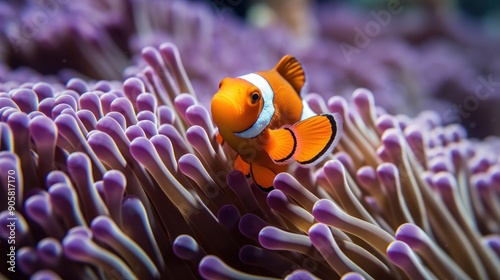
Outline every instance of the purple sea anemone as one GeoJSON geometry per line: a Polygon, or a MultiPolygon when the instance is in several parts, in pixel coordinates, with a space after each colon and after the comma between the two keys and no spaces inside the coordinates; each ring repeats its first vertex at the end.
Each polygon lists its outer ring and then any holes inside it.
{"type": "Polygon", "coordinates": [[[449,121],[477,122],[483,137],[498,131],[488,107],[499,103],[494,89],[477,107],[473,98],[484,97],[484,90],[499,71],[498,39],[490,39],[477,24],[467,24],[463,19],[432,5],[414,10],[402,3],[406,18],[392,14],[392,21],[364,46],[358,45],[357,28],[370,23],[363,12],[342,6],[322,8],[318,13],[317,34],[308,45],[295,44],[295,38],[276,25],[259,30],[244,25],[219,6],[214,17],[204,5],[189,5],[182,1],[82,1],[74,4],[61,0],[0,3],[0,128],[0,228],[1,278],[16,279],[403,279],[500,279],[500,138],[493,136],[478,141],[467,136],[467,127],[449,121]],[[283,54],[291,52],[304,64],[310,89],[304,97],[316,113],[336,113],[343,117],[342,138],[333,153],[317,166],[290,165],[289,172],[279,174],[274,181],[275,190],[265,194],[233,167],[235,153],[228,146],[219,144],[207,105],[221,78],[243,74],[272,66],[283,54]],[[347,44],[360,50],[345,54],[340,47],[347,44]],[[13,70],[7,64],[33,66],[44,75],[26,66],[13,70]],[[475,110],[459,111],[473,104],[475,110]]]}
{"type": "Polygon", "coordinates": [[[500,279],[500,210],[500,166],[499,141],[495,136],[482,141],[468,139],[463,126],[443,124],[439,115],[431,110],[412,118],[402,115],[393,116],[376,107],[372,93],[362,88],[355,90],[350,101],[337,95],[326,100],[314,93],[304,97],[316,113],[339,113],[344,118],[343,135],[333,154],[316,167],[292,166],[290,173],[280,173],[274,181],[275,189],[268,194],[262,192],[231,166],[235,153],[215,140],[216,129],[204,104],[198,101],[174,44],[166,43],[157,48],[145,47],[141,54],[148,66],[123,82],[70,80],[64,86],[45,82],[4,84],[0,99],[0,174],[2,186],[1,221],[2,253],[9,254],[14,247],[13,265],[2,268],[3,277],[32,277],[36,279],[78,278],[83,279],[272,279],[335,279],[428,278],[500,279]],[[14,224],[14,231],[5,225],[14,224]]]}
{"type": "MultiPolygon", "coordinates": [[[[499,41],[497,21],[491,20],[489,25],[465,17],[450,5],[444,7],[448,1],[427,1],[417,3],[410,1],[381,1],[364,9],[343,4],[304,7],[313,1],[297,1],[284,5],[279,1],[268,1],[282,20],[296,32],[291,34],[283,25],[276,24],[255,29],[234,18],[232,10],[243,4],[241,0],[213,1],[208,5],[178,0],[163,1],[147,0],[122,1],[100,0],[87,0],[75,3],[65,0],[45,0],[41,1],[10,1],[0,3],[0,57],[12,67],[29,66],[65,84],[72,78],[118,80],[136,75],[146,65],[139,55],[145,46],[159,47],[163,42],[172,42],[178,47],[191,81],[201,103],[206,103],[223,77],[245,74],[260,69],[268,69],[286,53],[294,54],[308,71],[309,91],[321,94],[326,99],[335,94],[348,98],[356,88],[362,87],[371,89],[377,103],[393,114],[403,113],[414,117],[419,111],[430,109],[442,112],[444,123],[459,122],[475,137],[484,138],[491,134],[500,135],[497,124],[499,117],[493,113],[500,104],[498,85],[500,70],[499,41]],[[298,4],[300,12],[290,12],[298,4]]],[[[0,67],[0,80],[6,82],[14,80],[36,82],[32,74],[13,75],[0,67]]],[[[259,13],[259,23],[266,22],[259,13]]]]}

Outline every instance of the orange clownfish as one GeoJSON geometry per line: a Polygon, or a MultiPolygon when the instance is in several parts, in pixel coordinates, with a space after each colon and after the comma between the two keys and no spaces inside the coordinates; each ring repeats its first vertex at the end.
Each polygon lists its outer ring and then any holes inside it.
{"type": "Polygon", "coordinates": [[[224,78],[220,84],[218,92],[214,96],[211,103],[211,110],[213,119],[219,130],[218,139],[220,143],[225,142],[238,154],[234,164],[235,169],[242,171],[247,177],[251,176],[258,187],[266,191],[272,190],[274,178],[278,173],[287,171],[289,162],[295,161],[301,164],[313,164],[319,162],[332,151],[339,141],[341,128],[341,122],[337,115],[327,114],[317,115],[309,107],[306,102],[302,101],[300,94],[305,82],[305,74],[299,62],[293,56],[285,55],[273,69],[249,74],[234,78],[224,78]]]}

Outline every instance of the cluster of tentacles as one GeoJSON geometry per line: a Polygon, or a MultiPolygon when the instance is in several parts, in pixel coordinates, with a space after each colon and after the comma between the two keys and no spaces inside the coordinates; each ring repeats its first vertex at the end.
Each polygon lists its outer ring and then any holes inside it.
{"type": "MultiPolygon", "coordinates": [[[[279,174],[270,193],[263,193],[232,167],[234,152],[216,141],[216,131],[205,105],[198,102],[175,45],[163,44],[158,48],[144,48],[141,55],[148,66],[123,82],[109,81],[89,82],[73,78],[65,85],[45,82],[27,83],[4,83],[0,98],[0,169],[1,187],[0,237],[6,241],[11,233],[5,225],[15,216],[16,274],[34,279],[56,278],[101,279],[117,278],[136,279],[184,279],[201,277],[205,279],[262,279],[287,277],[291,279],[406,279],[454,278],[467,279],[500,279],[500,173],[499,140],[494,137],[481,142],[468,139],[460,125],[443,126],[437,112],[424,112],[414,119],[402,115],[394,116],[375,106],[372,94],[366,89],[355,90],[350,101],[338,96],[325,100],[315,93],[304,96],[314,111],[338,113],[344,118],[343,134],[338,146],[329,158],[315,167],[292,166],[290,173],[279,174]],[[6,199],[12,186],[6,182],[16,184],[13,216],[6,199]]],[[[7,253],[10,245],[2,241],[0,250],[7,253]]],[[[2,270],[3,277],[11,278],[12,271],[2,270]]]]}

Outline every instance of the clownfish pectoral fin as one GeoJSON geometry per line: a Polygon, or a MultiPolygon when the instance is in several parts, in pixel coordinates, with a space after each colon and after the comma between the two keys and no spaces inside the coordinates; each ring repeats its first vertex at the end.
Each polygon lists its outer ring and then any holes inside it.
{"type": "Polygon", "coordinates": [[[288,127],[284,127],[279,129],[273,130],[269,129],[267,132],[264,148],[267,153],[272,160],[277,164],[287,164],[294,159],[291,157],[294,155],[297,146],[297,142],[293,131],[288,127]]]}
{"type": "Polygon", "coordinates": [[[266,192],[269,192],[274,189],[273,185],[274,179],[276,175],[272,170],[257,163],[253,162],[251,165],[251,174],[254,181],[258,187],[262,190],[266,192]]]}
{"type": "Polygon", "coordinates": [[[250,176],[250,165],[244,161],[243,160],[240,155],[237,155],[236,159],[234,163],[234,169],[241,171],[248,179],[250,176]]]}
{"type": "Polygon", "coordinates": [[[216,139],[220,146],[221,144],[221,147],[224,143],[224,140],[221,135],[222,134],[218,133],[216,135],[216,139]]]}
{"type": "Polygon", "coordinates": [[[307,119],[300,121],[293,125],[290,129],[293,132],[297,142],[297,146],[292,158],[301,164],[314,164],[320,161],[333,151],[334,147],[337,145],[340,138],[342,127],[342,123],[338,115],[326,114],[311,117],[307,119]]]}
{"type": "Polygon", "coordinates": [[[305,74],[301,65],[293,56],[289,55],[285,55],[278,63],[275,67],[275,69],[283,78],[287,80],[299,95],[303,86],[305,82],[305,74]]]}

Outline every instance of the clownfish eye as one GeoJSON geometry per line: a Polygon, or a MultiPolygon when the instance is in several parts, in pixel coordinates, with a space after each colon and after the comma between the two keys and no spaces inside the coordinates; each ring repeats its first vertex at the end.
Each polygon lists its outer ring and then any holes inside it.
{"type": "Polygon", "coordinates": [[[254,104],[258,101],[260,100],[260,94],[256,92],[254,92],[251,94],[251,98],[252,104],[254,104]]]}

